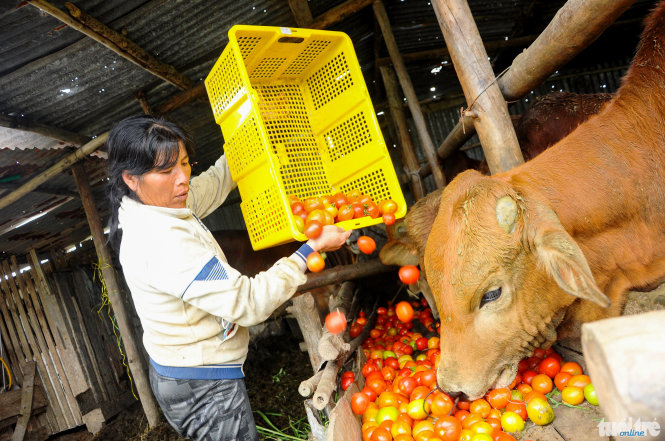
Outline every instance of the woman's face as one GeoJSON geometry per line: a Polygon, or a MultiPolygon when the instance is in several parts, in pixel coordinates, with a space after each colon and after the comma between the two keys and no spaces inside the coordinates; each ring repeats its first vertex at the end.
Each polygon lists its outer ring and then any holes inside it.
{"type": "Polygon", "coordinates": [[[123,178],[125,182],[137,195],[143,204],[169,208],[185,208],[187,195],[189,190],[189,181],[191,173],[191,169],[187,152],[181,142],[177,162],[173,167],[162,170],[155,169],[145,173],[141,177],[130,175],[126,172],[123,173],[123,178]]]}

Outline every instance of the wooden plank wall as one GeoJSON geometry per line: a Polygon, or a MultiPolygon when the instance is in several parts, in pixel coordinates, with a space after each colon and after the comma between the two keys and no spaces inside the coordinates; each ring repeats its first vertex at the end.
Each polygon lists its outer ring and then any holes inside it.
{"type": "Polygon", "coordinates": [[[128,393],[129,387],[111,323],[105,309],[98,313],[102,302],[99,289],[84,269],[56,269],[50,262],[43,266],[35,252],[31,251],[20,263],[16,256],[0,261],[0,330],[5,351],[5,356],[17,384],[21,386],[28,362],[35,361],[37,369],[35,383],[41,385],[46,394],[48,405],[45,413],[32,417],[31,427],[47,427],[49,435],[88,423],[85,416],[90,412],[106,407],[128,393]],[[29,265],[29,270],[19,271],[29,265]]]}

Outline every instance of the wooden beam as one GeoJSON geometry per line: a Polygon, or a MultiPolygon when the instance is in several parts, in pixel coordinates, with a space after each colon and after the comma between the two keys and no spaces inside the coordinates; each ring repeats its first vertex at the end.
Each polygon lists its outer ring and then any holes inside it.
{"type": "Polygon", "coordinates": [[[310,10],[307,0],[288,0],[289,6],[291,10],[293,16],[298,26],[304,28],[309,26],[313,21],[313,17],[310,10]]]}
{"type": "Polygon", "coordinates": [[[155,109],[156,113],[161,114],[165,114],[183,106],[196,99],[208,100],[207,92],[203,83],[202,83],[177,95],[176,95],[155,109]]]}
{"type": "Polygon", "coordinates": [[[374,13],[381,28],[382,33],[400,83],[405,96],[415,124],[426,157],[433,171],[433,175],[437,188],[442,188],[446,183],[444,175],[439,165],[435,148],[428,131],[426,123],[419,104],[418,99],[400,53],[392,31],[388,16],[384,6],[381,0],[376,0],[373,4],[374,13]]]}
{"type": "Polygon", "coordinates": [[[509,170],[524,162],[523,158],[506,103],[494,79],[494,74],[470,9],[466,0],[431,0],[434,9],[466,98],[468,109],[474,116],[474,124],[484,151],[489,168],[493,174],[509,170]]]}
{"type": "MultiPolygon", "coordinates": [[[[599,36],[608,27],[632,4],[635,0],[619,0],[609,3],[603,0],[568,0],[537,39],[524,51],[517,56],[508,70],[497,82],[505,99],[511,101],[520,99],[547,79],[552,73],[571,60],[599,36]]],[[[475,134],[475,128],[469,131],[465,123],[458,122],[438,149],[439,156],[445,159],[445,155],[453,151],[475,134]]]]}
{"type": "Polygon", "coordinates": [[[384,273],[389,271],[393,271],[397,267],[384,265],[378,258],[355,264],[336,266],[330,269],[325,270],[318,273],[309,273],[307,276],[307,281],[303,284],[299,286],[295,295],[298,295],[316,288],[331,284],[384,273]]]}
{"type": "Polygon", "coordinates": [[[0,114],[0,126],[13,129],[35,133],[54,139],[56,139],[75,146],[79,146],[84,144],[91,139],[87,136],[72,132],[53,126],[38,123],[25,118],[14,117],[0,114]]]}
{"type": "MultiPolygon", "coordinates": [[[[440,61],[451,56],[447,47],[443,48],[440,48],[415,52],[403,54],[403,59],[405,63],[410,63],[440,61]]],[[[485,42],[484,43],[485,50],[489,52],[495,50],[516,47],[523,47],[528,45],[534,41],[537,37],[537,35],[529,35],[507,40],[500,40],[485,42]]],[[[392,63],[391,59],[387,57],[377,59],[377,62],[381,65],[388,65],[392,63]]]]}
{"type": "Polygon", "coordinates": [[[154,75],[184,90],[192,88],[194,83],[178,71],[174,67],[159,60],[129,39],[109,28],[105,25],[87,14],[71,3],[65,3],[72,16],[68,15],[63,11],[44,0],[28,0],[29,3],[49,14],[66,24],[105,46],[116,53],[154,75]]]}
{"type": "Polygon", "coordinates": [[[33,190],[37,187],[62,171],[70,167],[77,162],[95,151],[103,145],[108,137],[108,132],[105,133],[93,139],[62,159],[52,166],[37,176],[27,182],[13,192],[1,198],[0,199],[0,210],[6,207],[33,190]]]}
{"type": "Polygon", "coordinates": [[[424,186],[419,172],[421,168],[413,146],[408,127],[404,110],[402,106],[403,101],[401,98],[393,70],[387,66],[381,66],[380,70],[383,80],[390,108],[390,112],[396,127],[399,135],[403,161],[406,175],[408,176],[414,198],[418,200],[424,197],[427,193],[424,186]]]}
{"type": "Polygon", "coordinates": [[[139,103],[144,113],[144,114],[149,115],[153,114],[153,111],[151,106],[147,99],[146,95],[144,90],[138,90],[134,95],[137,100],[139,103]]]}
{"type": "Polygon", "coordinates": [[[90,186],[83,165],[79,163],[73,166],[72,170],[90,228],[110,301],[112,306],[127,355],[129,367],[134,378],[134,382],[150,427],[155,428],[160,420],[160,413],[159,408],[152,394],[149,380],[147,376],[148,369],[139,346],[136,342],[129,323],[130,316],[124,303],[116,277],[111,254],[107,246],[100,217],[94,202],[90,186]]]}
{"type": "Polygon", "coordinates": [[[343,20],[347,17],[364,8],[372,4],[375,0],[347,0],[347,1],[335,7],[315,18],[313,22],[308,27],[312,29],[325,29],[343,20]]]}
{"type": "MultiPolygon", "coordinates": [[[[33,190],[33,192],[51,195],[61,196],[65,196],[73,198],[80,198],[79,194],[76,192],[63,187],[58,187],[46,184],[42,184],[33,190]]],[[[20,188],[20,184],[12,182],[10,183],[0,183],[0,189],[13,190],[20,188]]]]}
{"type": "Polygon", "coordinates": [[[665,407],[665,387],[662,382],[652,380],[661,377],[665,366],[665,346],[662,339],[665,334],[665,309],[640,314],[617,317],[582,324],[581,341],[585,360],[602,410],[608,421],[620,422],[630,418],[647,422],[657,418],[662,418],[665,407]]]}

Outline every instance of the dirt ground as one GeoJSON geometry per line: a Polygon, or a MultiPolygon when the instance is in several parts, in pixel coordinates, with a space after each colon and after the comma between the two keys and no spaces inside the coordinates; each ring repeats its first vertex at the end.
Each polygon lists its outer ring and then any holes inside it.
{"type": "MultiPolygon", "coordinates": [[[[254,339],[250,345],[249,354],[244,367],[248,391],[257,426],[269,428],[268,424],[256,411],[263,412],[273,425],[281,430],[288,428],[290,424],[302,420],[307,421],[302,398],[297,391],[300,382],[313,374],[307,354],[299,350],[299,342],[288,329],[283,329],[283,335],[271,335],[254,339]]],[[[175,441],[184,440],[165,422],[150,430],[147,421],[139,402],[137,402],[106,423],[100,432],[95,436],[84,430],[69,433],[50,438],[50,440],[63,441],[175,441]]],[[[281,328],[288,328],[285,323],[281,328]]],[[[272,438],[261,436],[267,440],[272,438]]]]}

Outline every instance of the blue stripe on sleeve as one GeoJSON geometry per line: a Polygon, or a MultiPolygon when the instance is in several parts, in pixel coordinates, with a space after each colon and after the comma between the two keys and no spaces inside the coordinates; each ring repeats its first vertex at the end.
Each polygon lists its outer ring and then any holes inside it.
{"type": "Polygon", "coordinates": [[[194,281],[224,280],[228,279],[228,276],[224,267],[217,257],[213,256],[194,279],[194,281]]]}
{"type": "Polygon", "coordinates": [[[306,262],[307,258],[307,256],[313,252],[314,251],[307,243],[303,243],[296,252],[295,254],[299,257],[305,262],[306,262]]]}
{"type": "Polygon", "coordinates": [[[216,256],[213,256],[204,266],[201,270],[187,287],[181,296],[183,297],[191,285],[195,282],[200,281],[223,280],[228,280],[229,277],[223,265],[216,256]]]}

